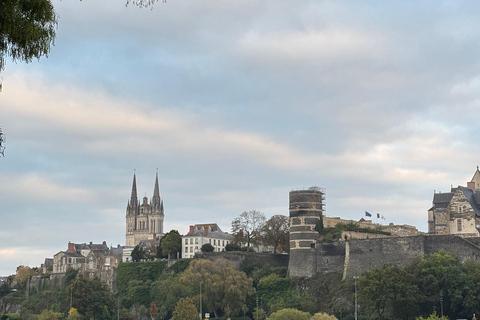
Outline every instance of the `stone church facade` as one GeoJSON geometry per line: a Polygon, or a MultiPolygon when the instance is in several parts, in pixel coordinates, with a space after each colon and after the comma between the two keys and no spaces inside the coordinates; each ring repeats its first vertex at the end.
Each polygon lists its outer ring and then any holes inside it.
{"type": "Polygon", "coordinates": [[[160,196],[158,180],[158,172],[155,180],[155,184],[153,196],[150,201],[146,196],[143,199],[141,204],[137,197],[136,176],[134,173],[131,196],[126,209],[126,246],[137,246],[141,241],[152,240],[156,240],[164,235],[163,225],[164,221],[164,210],[163,201],[160,196]]]}
{"type": "Polygon", "coordinates": [[[471,181],[467,183],[467,187],[461,186],[451,188],[450,192],[440,193],[434,193],[433,201],[433,205],[428,211],[428,233],[438,235],[459,235],[465,237],[476,237],[480,236],[480,172],[478,167],[471,181]]]}

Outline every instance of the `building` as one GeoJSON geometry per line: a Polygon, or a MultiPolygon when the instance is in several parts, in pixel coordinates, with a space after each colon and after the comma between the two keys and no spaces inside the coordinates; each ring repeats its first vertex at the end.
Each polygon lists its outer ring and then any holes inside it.
{"type": "Polygon", "coordinates": [[[429,234],[442,235],[459,235],[465,237],[478,237],[480,234],[480,172],[478,167],[470,182],[467,182],[467,187],[461,186],[451,188],[450,192],[434,192],[433,201],[433,205],[428,211],[428,230],[429,234]]]}
{"type": "Polygon", "coordinates": [[[196,252],[201,252],[202,245],[209,243],[214,247],[214,252],[220,252],[224,251],[227,244],[231,243],[234,237],[233,235],[223,232],[220,228],[215,222],[210,224],[197,224],[193,226],[190,226],[189,232],[184,236],[182,236],[182,258],[193,258],[196,252]]]}
{"type": "Polygon", "coordinates": [[[135,246],[144,240],[154,240],[163,236],[164,234],[163,228],[164,216],[164,210],[163,201],[160,197],[158,179],[158,172],[156,176],[154,191],[152,199],[148,203],[148,199],[145,195],[141,204],[137,198],[136,177],[134,173],[131,197],[127,204],[126,215],[126,246],[135,246]]]}

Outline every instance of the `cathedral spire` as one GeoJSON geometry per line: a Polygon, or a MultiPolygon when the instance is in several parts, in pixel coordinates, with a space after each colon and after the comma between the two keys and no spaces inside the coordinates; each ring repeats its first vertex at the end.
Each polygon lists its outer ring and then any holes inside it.
{"type": "Polygon", "coordinates": [[[136,175],[134,170],[134,174],[132,188],[130,203],[131,206],[136,206],[138,203],[137,195],[136,180],[136,175]]]}
{"type": "Polygon", "coordinates": [[[152,205],[155,206],[160,206],[160,204],[161,200],[159,191],[158,176],[158,167],[157,170],[155,183],[154,192],[152,200],[152,205]]]}

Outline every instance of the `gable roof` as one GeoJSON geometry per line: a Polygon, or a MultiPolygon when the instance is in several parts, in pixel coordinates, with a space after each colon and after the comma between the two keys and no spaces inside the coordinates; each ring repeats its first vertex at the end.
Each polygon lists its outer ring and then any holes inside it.
{"type": "Polygon", "coordinates": [[[460,187],[459,185],[459,187],[463,193],[477,216],[480,216],[480,206],[479,208],[480,200],[480,192],[475,191],[475,194],[470,188],[464,187],[460,187]]]}
{"type": "Polygon", "coordinates": [[[446,208],[450,202],[454,194],[454,192],[450,192],[446,193],[435,193],[433,199],[433,207],[437,209],[438,208],[446,208]]]}

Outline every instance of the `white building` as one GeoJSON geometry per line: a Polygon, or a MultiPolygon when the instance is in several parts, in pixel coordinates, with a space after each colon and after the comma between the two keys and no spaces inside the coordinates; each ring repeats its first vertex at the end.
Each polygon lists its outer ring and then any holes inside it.
{"type": "Polygon", "coordinates": [[[182,237],[182,258],[193,258],[196,252],[200,252],[203,245],[208,243],[212,245],[214,249],[214,252],[220,252],[225,251],[225,246],[233,240],[234,236],[230,234],[223,232],[215,222],[211,224],[197,224],[190,227],[189,233],[182,237]]]}

